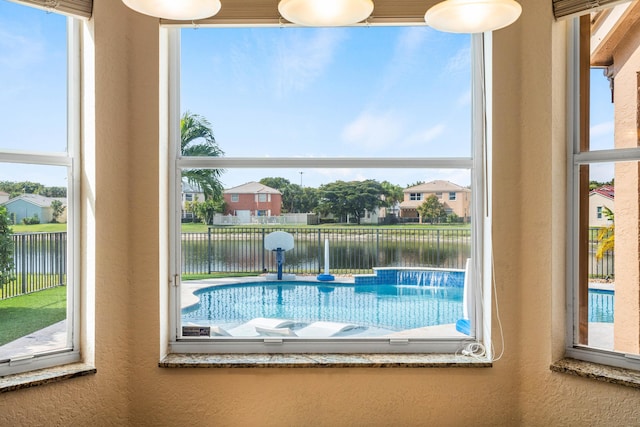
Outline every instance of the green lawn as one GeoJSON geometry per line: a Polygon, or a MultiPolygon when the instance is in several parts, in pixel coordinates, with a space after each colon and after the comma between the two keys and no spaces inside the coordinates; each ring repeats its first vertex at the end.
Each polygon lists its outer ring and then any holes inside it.
{"type": "Polygon", "coordinates": [[[48,232],[64,232],[67,228],[67,224],[51,223],[44,224],[39,224],[29,225],[19,224],[11,226],[13,233],[25,233],[48,232]]]}
{"type": "MultiPolygon", "coordinates": [[[[233,230],[234,228],[281,229],[293,228],[294,229],[339,229],[362,228],[379,228],[399,230],[408,229],[418,229],[422,230],[427,229],[470,229],[470,224],[435,224],[433,225],[427,224],[408,223],[410,224],[380,225],[363,224],[359,225],[353,224],[329,224],[311,225],[295,224],[291,225],[283,224],[248,224],[233,226],[218,226],[214,228],[233,230]]],[[[182,233],[206,233],[208,229],[207,225],[199,223],[183,223],[181,227],[182,233]]]]}
{"type": "Polygon", "coordinates": [[[29,294],[0,301],[0,345],[2,345],[63,320],[66,318],[66,294],[67,290],[66,286],[59,286],[57,287],[29,294]]]}
{"type": "Polygon", "coordinates": [[[200,274],[182,274],[182,280],[186,281],[191,280],[216,279],[220,278],[239,277],[245,277],[258,276],[262,272],[255,272],[233,273],[226,273],[215,272],[217,273],[205,274],[206,273],[200,274]]]}

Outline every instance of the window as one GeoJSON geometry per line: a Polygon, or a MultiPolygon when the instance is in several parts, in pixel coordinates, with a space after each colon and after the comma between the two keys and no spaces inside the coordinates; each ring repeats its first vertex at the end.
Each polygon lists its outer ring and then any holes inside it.
{"type": "Polygon", "coordinates": [[[570,64],[573,77],[571,103],[574,116],[569,141],[570,175],[570,208],[568,298],[569,302],[567,355],[574,358],[633,369],[640,369],[640,280],[639,254],[640,233],[638,221],[640,198],[638,190],[640,162],[637,134],[640,118],[637,114],[639,104],[637,71],[640,66],[640,45],[637,38],[638,26],[630,26],[630,15],[624,11],[636,5],[625,3],[573,21],[570,53],[575,53],[570,64]],[[597,203],[595,211],[589,204],[597,203]],[[608,44],[602,40],[614,40],[608,44]]]}
{"type": "Polygon", "coordinates": [[[187,192],[184,196],[184,200],[187,202],[192,202],[194,200],[193,195],[194,194],[188,193],[187,192]]]}
{"type": "Polygon", "coordinates": [[[442,199],[443,194],[441,193],[443,192],[436,192],[435,194],[438,199],[442,199]]]}
{"type": "Polygon", "coordinates": [[[449,192],[449,200],[451,201],[455,201],[456,199],[456,193],[454,192],[449,192]]]}
{"type": "Polygon", "coordinates": [[[0,57],[4,58],[0,71],[0,215],[5,214],[10,223],[11,235],[0,235],[0,240],[9,238],[11,251],[0,253],[0,258],[8,261],[9,271],[0,271],[0,376],[29,371],[79,361],[79,263],[77,259],[79,243],[79,145],[80,115],[79,94],[81,25],[78,20],[9,2],[0,2],[0,26],[3,30],[3,39],[11,41],[0,45],[0,57]]]}
{"type": "Polygon", "coordinates": [[[235,203],[239,201],[239,195],[237,194],[232,194],[231,197],[231,202],[234,202],[235,203]]]}
{"type": "MultiPolygon", "coordinates": [[[[223,189],[240,188],[250,194],[263,185],[280,191],[243,199],[231,209],[213,209],[209,226],[191,240],[174,219],[171,224],[174,228],[171,277],[178,278],[171,301],[171,351],[176,353],[355,352],[456,352],[470,342],[487,342],[489,310],[483,310],[479,295],[490,295],[488,275],[489,256],[481,250],[489,240],[490,212],[484,177],[491,174],[483,160],[491,147],[484,135],[484,93],[483,56],[491,50],[483,35],[446,35],[425,27],[373,26],[366,28],[231,28],[227,27],[167,28],[169,56],[179,72],[169,76],[170,92],[179,94],[171,106],[171,125],[175,130],[180,117],[194,105],[208,106],[201,114],[214,124],[216,154],[196,157],[180,156],[176,137],[170,140],[169,164],[176,166],[171,177],[176,195],[183,171],[199,169],[217,174],[223,189]],[[399,235],[382,222],[394,220],[393,206],[403,209],[405,191],[413,183],[445,179],[472,188],[472,225],[455,228],[457,248],[438,253],[436,240],[446,235],[431,227],[399,235]],[[447,282],[458,287],[439,299],[438,310],[429,310],[418,300],[430,292],[422,284],[447,282]],[[210,57],[210,64],[229,64],[202,68],[202,56],[210,57]],[[269,210],[255,204],[270,200],[269,210]],[[436,87],[447,95],[432,96],[436,87]],[[192,304],[194,288],[200,303],[192,304]],[[448,114],[436,118],[435,113],[444,109],[448,114]],[[439,320],[436,312],[449,314],[439,320]],[[434,148],[420,150],[430,142],[434,148]],[[204,102],[214,96],[219,102],[204,102]],[[443,336],[434,332],[444,327],[443,336]]],[[[439,205],[429,221],[440,222],[444,208],[439,205]]],[[[422,193],[410,193],[408,201],[422,200],[422,193]]]]}

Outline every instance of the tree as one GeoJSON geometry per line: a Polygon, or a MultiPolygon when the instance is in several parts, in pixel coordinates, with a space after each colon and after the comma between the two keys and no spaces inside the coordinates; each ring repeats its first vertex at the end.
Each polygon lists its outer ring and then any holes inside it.
{"type": "Polygon", "coordinates": [[[403,201],[404,197],[404,193],[403,188],[398,185],[393,184],[387,181],[383,181],[381,184],[385,201],[385,206],[387,207],[394,208],[398,203],[403,201]]]}
{"type": "Polygon", "coordinates": [[[360,224],[361,219],[365,214],[366,210],[372,211],[379,207],[384,206],[384,201],[381,197],[384,191],[380,183],[374,180],[367,180],[363,181],[352,181],[350,182],[338,181],[321,186],[318,190],[319,194],[319,202],[317,208],[317,212],[325,215],[330,213],[341,218],[351,214],[356,220],[357,224],[360,224]]]}
{"type": "Polygon", "coordinates": [[[260,179],[260,183],[269,187],[279,190],[282,194],[282,212],[287,213],[299,213],[312,212],[316,207],[318,203],[317,189],[309,187],[301,187],[300,185],[293,183],[286,179],[281,177],[269,177],[260,179]]]}
{"type": "Polygon", "coordinates": [[[299,201],[299,205],[297,205],[297,211],[303,213],[314,212],[319,204],[319,193],[318,189],[311,187],[305,187],[301,189],[299,201]]]}
{"type": "Polygon", "coordinates": [[[282,213],[294,212],[295,196],[295,190],[292,186],[291,182],[285,178],[279,177],[269,177],[263,178],[259,181],[262,184],[272,188],[278,190],[282,193],[282,213]]]}
{"type": "Polygon", "coordinates": [[[207,199],[201,202],[198,201],[188,202],[185,204],[185,208],[189,211],[193,213],[202,223],[207,224],[212,224],[215,213],[224,212],[224,207],[225,203],[221,200],[207,199]]]}
{"type": "Polygon", "coordinates": [[[607,219],[611,221],[610,225],[606,227],[602,227],[598,232],[597,238],[598,242],[598,245],[596,253],[596,259],[601,260],[606,252],[614,250],[615,237],[614,230],[615,232],[614,223],[614,212],[610,209],[604,206],[602,212],[607,219]]]}
{"type": "Polygon", "coordinates": [[[51,202],[51,206],[53,211],[52,214],[52,221],[53,223],[57,223],[59,218],[62,214],[63,213],[65,208],[62,202],[58,200],[55,200],[51,202]]]}
{"type": "Polygon", "coordinates": [[[14,278],[12,273],[13,267],[13,255],[14,245],[11,237],[12,233],[10,226],[10,222],[6,207],[0,205],[0,288],[12,281],[14,278]]]}
{"type": "Polygon", "coordinates": [[[282,191],[287,187],[291,185],[291,183],[288,179],[280,177],[265,177],[267,178],[262,178],[259,182],[264,185],[282,191]]]}
{"type": "MultiPolygon", "coordinates": [[[[187,111],[183,115],[180,122],[181,130],[181,152],[182,156],[198,156],[219,157],[225,154],[220,148],[215,140],[210,124],[204,117],[187,111]]],[[[192,169],[190,170],[183,170],[182,175],[190,184],[198,186],[204,194],[206,199],[215,198],[213,199],[222,200],[223,187],[220,181],[220,177],[224,171],[223,169],[192,169]]]]}
{"type": "Polygon", "coordinates": [[[425,219],[431,223],[438,222],[446,218],[446,212],[444,206],[438,199],[436,195],[430,195],[417,209],[421,217],[421,223],[425,219]]]}
{"type": "Polygon", "coordinates": [[[606,182],[602,182],[595,180],[593,180],[589,181],[589,191],[599,188],[605,185],[609,185],[613,186],[614,184],[614,179],[610,179],[612,180],[606,182]]]}
{"type": "Polygon", "coordinates": [[[44,189],[42,193],[40,193],[44,196],[49,197],[62,198],[66,198],[66,195],[67,191],[66,187],[44,187],[44,189]]]}
{"type": "Polygon", "coordinates": [[[7,181],[0,181],[0,191],[3,191],[9,194],[11,198],[16,197],[22,194],[38,194],[47,197],[66,197],[67,187],[46,187],[39,183],[35,183],[28,181],[17,182],[7,181]]]}

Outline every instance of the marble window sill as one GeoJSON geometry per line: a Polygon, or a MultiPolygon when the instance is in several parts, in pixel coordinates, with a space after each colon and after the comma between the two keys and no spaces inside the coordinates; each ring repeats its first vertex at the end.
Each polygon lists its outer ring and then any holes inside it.
{"type": "Polygon", "coordinates": [[[640,372],[632,370],[604,365],[570,358],[566,358],[554,363],[549,367],[553,371],[596,380],[613,384],[617,384],[640,389],[640,372]]]}
{"type": "Polygon", "coordinates": [[[0,377],[0,393],[3,393],[61,381],[69,379],[96,373],[96,368],[82,363],[74,363],[16,374],[8,375],[4,377],[0,377]]]}
{"type": "Polygon", "coordinates": [[[169,354],[158,363],[161,368],[354,368],[358,367],[369,368],[484,368],[492,367],[492,362],[486,359],[475,358],[466,356],[449,354],[169,354]]]}

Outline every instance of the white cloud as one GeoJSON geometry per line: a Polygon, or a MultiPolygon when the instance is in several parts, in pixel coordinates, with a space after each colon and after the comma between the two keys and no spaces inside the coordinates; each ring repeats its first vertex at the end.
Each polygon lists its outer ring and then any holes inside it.
{"type": "Polygon", "coordinates": [[[471,91],[469,90],[457,97],[456,104],[460,107],[466,107],[470,105],[471,105],[472,98],[471,91]]]}
{"type": "Polygon", "coordinates": [[[385,95],[395,86],[403,83],[402,76],[415,65],[415,58],[416,52],[420,51],[429,38],[430,30],[426,27],[408,27],[400,30],[392,56],[387,62],[386,70],[383,73],[377,94],[377,99],[383,99],[385,95]]]}
{"type": "Polygon", "coordinates": [[[276,89],[279,96],[292,92],[297,92],[303,90],[310,84],[321,76],[332,62],[335,52],[346,35],[344,30],[332,30],[320,29],[313,32],[311,37],[301,37],[299,32],[288,33],[290,38],[285,42],[279,44],[274,58],[276,62],[273,65],[276,81],[276,89]]]}
{"type": "Polygon", "coordinates": [[[427,28],[423,27],[406,27],[401,30],[397,41],[395,59],[398,60],[405,59],[410,56],[411,56],[423,46],[427,39],[429,32],[427,28]]]}
{"type": "Polygon", "coordinates": [[[22,69],[28,66],[42,61],[44,50],[44,43],[40,40],[30,38],[10,32],[5,31],[0,28],[0,64],[3,68],[22,69]]]}
{"type": "Polygon", "coordinates": [[[426,129],[424,129],[411,135],[406,141],[409,146],[426,144],[437,139],[441,135],[443,134],[446,127],[444,124],[441,123],[426,129]]]}
{"type": "Polygon", "coordinates": [[[372,150],[377,150],[386,147],[393,146],[399,139],[402,133],[404,126],[404,120],[398,115],[392,112],[388,112],[380,114],[375,114],[368,112],[364,112],[344,128],[341,136],[344,141],[350,144],[372,150]]]}
{"type": "Polygon", "coordinates": [[[605,135],[613,135],[614,129],[614,121],[608,121],[591,126],[590,131],[590,137],[597,137],[605,135]]]}
{"type": "Polygon", "coordinates": [[[471,65],[470,48],[466,47],[459,50],[448,62],[445,67],[445,72],[450,73],[462,71],[469,70],[471,65]]]}

